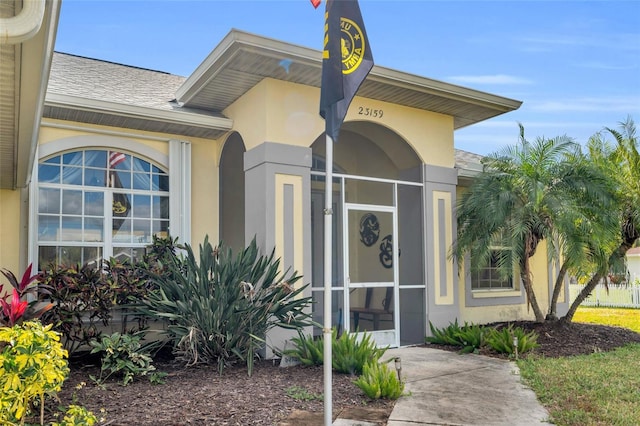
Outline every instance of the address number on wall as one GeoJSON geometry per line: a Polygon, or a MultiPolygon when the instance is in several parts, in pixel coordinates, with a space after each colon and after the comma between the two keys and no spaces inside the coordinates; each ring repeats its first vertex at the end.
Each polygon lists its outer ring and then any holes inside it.
{"type": "Polygon", "coordinates": [[[376,118],[382,118],[385,112],[381,109],[373,109],[366,107],[358,107],[358,115],[366,116],[376,118]]]}

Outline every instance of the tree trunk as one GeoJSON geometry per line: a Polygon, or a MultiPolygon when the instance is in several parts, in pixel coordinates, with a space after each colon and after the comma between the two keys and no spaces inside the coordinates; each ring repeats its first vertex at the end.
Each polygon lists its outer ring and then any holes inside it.
{"type": "Polygon", "coordinates": [[[601,273],[595,273],[586,285],[573,302],[569,310],[562,320],[566,322],[571,322],[574,315],[576,311],[579,306],[591,293],[596,286],[601,280],[605,275],[601,273]]]}
{"type": "MultiPolygon", "coordinates": [[[[573,302],[569,310],[562,320],[566,322],[571,322],[576,311],[580,304],[589,296],[596,286],[605,275],[605,272],[597,272],[590,280],[573,302]]],[[[616,260],[624,258],[628,250],[633,247],[635,242],[638,237],[638,234],[633,227],[632,232],[624,233],[623,241],[617,249],[609,256],[608,265],[613,264],[616,260]]]]}
{"type": "Polygon", "coordinates": [[[539,306],[533,287],[533,285],[531,281],[531,277],[529,261],[529,257],[525,257],[523,266],[521,269],[521,276],[527,297],[528,304],[530,305],[533,310],[536,320],[536,322],[542,323],[545,321],[545,317],[542,311],[539,306]]]}
{"type": "Polygon", "coordinates": [[[568,270],[568,266],[567,262],[564,262],[559,272],[555,282],[554,287],[553,294],[550,303],[549,310],[546,320],[557,320],[557,303],[564,283],[564,279],[568,270]]]}

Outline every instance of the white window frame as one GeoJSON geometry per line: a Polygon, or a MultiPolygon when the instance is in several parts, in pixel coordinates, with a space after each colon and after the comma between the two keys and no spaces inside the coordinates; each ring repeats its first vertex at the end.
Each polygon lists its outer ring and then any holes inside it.
{"type": "MultiPolygon", "coordinates": [[[[493,287],[485,288],[486,287],[479,288],[475,288],[474,283],[477,283],[477,279],[474,279],[474,277],[479,275],[483,270],[492,269],[497,269],[489,265],[478,269],[474,272],[472,269],[470,272],[470,286],[472,292],[506,292],[513,291],[517,290],[516,284],[517,280],[516,275],[516,271],[513,272],[510,278],[511,284],[509,287],[499,287],[491,288],[493,287]]],[[[513,249],[511,247],[501,246],[492,246],[489,248],[492,252],[495,251],[509,251],[513,249]]],[[[469,265],[471,268],[471,255],[469,258],[469,265]]]]}
{"type": "MultiPolygon", "coordinates": [[[[29,262],[36,265],[38,260],[37,244],[37,197],[39,184],[38,179],[38,167],[42,159],[68,151],[87,149],[120,150],[130,152],[135,155],[149,160],[165,170],[169,175],[169,229],[172,238],[177,238],[180,243],[189,243],[191,239],[190,214],[191,210],[191,146],[189,142],[169,139],[162,140],[169,144],[169,156],[145,144],[126,136],[122,137],[98,134],[84,134],[60,139],[39,145],[29,187],[29,201],[28,254],[29,262]]],[[[145,139],[144,135],[138,138],[145,139]]],[[[158,138],[151,139],[157,142],[158,138]]]]}

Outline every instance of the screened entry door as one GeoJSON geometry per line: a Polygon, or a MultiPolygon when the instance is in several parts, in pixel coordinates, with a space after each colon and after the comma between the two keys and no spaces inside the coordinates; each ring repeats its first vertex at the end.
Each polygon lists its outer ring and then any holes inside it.
{"type": "Polygon", "coordinates": [[[395,207],[347,203],[344,210],[345,218],[343,222],[344,230],[344,245],[345,297],[345,322],[345,328],[351,332],[366,332],[372,335],[378,346],[399,346],[398,275],[396,266],[398,262],[398,251],[393,248],[395,244],[394,238],[397,234],[398,225],[395,207]]]}

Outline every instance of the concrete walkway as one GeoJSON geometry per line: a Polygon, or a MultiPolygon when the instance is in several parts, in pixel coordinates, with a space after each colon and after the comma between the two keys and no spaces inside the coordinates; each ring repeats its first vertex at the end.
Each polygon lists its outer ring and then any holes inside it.
{"type": "MultiPolygon", "coordinates": [[[[548,423],[548,412],[538,402],[534,393],[520,382],[519,371],[515,363],[485,356],[471,354],[461,355],[457,353],[421,347],[409,347],[398,349],[387,350],[383,359],[401,357],[402,375],[406,381],[405,391],[410,395],[401,397],[396,403],[387,424],[389,426],[442,425],[489,425],[530,426],[538,424],[548,423]]],[[[350,424],[368,424],[355,422],[350,424]]]]}

